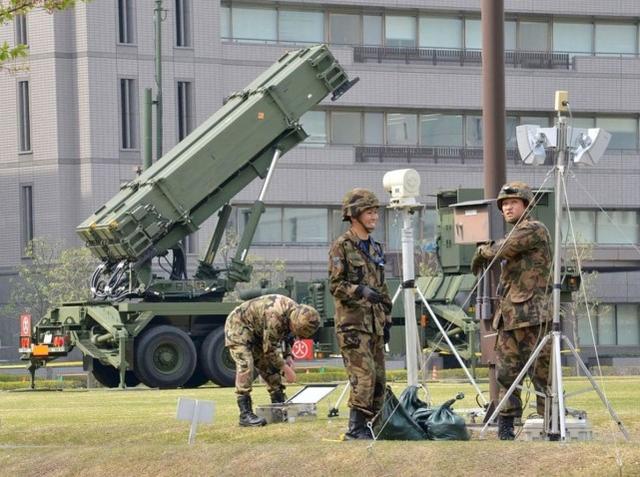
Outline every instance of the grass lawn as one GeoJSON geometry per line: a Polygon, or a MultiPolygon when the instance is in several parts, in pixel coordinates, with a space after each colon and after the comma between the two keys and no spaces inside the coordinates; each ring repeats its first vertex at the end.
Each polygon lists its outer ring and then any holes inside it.
{"type": "MultiPolygon", "coordinates": [[[[90,476],[162,476],[223,475],[310,476],[520,476],[640,476],[640,377],[606,377],[604,389],[631,436],[630,442],[625,442],[594,391],[581,394],[569,400],[568,407],[586,410],[594,431],[594,440],[587,442],[560,443],[548,442],[500,442],[491,431],[485,440],[479,440],[476,430],[470,442],[339,442],[338,437],[346,428],[347,407],[343,402],[340,418],[327,419],[327,411],[339,396],[340,388],[320,404],[318,420],[248,429],[237,426],[237,411],[233,389],[209,387],[192,390],[83,390],[20,392],[0,392],[0,475],[33,476],[85,475],[90,476]],[[213,400],[217,406],[214,424],[200,426],[195,445],[187,445],[189,424],[175,420],[177,398],[182,396],[213,400]]],[[[459,409],[475,407],[474,390],[467,382],[438,382],[428,386],[434,404],[440,404],[462,390],[468,396],[455,407],[459,409]]],[[[566,392],[590,387],[586,380],[566,378],[566,392]]],[[[254,389],[254,403],[268,403],[268,397],[263,386],[254,389]]],[[[399,396],[405,385],[394,383],[394,390],[399,396]]],[[[299,388],[291,385],[287,390],[290,395],[299,388]]]]}

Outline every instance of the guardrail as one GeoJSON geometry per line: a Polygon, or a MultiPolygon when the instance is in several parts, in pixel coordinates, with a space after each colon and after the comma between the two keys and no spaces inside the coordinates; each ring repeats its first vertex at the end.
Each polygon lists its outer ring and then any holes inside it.
{"type": "MultiPolygon", "coordinates": [[[[354,62],[365,63],[370,61],[383,62],[396,62],[401,61],[408,64],[415,63],[438,65],[449,65],[454,64],[462,66],[467,65],[478,66],[482,65],[482,51],[475,49],[452,49],[430,48],[398,47],[368,46],[353,46],[354,62]]],[[[569,69],[573,66],[569,53],[537,51],[507,50],[505,54],[505,65],[515,67],[545,69],[569,69]]]]}
{"type": "MultiPolygon", "coordinates": [[[[480,163],[483,158],[483,148],[458,146],[435,146],[431,147],[419,146],[355,146],[355,161],[362,163],[368,162],[393,163],[471,163],[480,163]]],[[[514,148],[507,148],[507,160],[519,164],[521,160],[518,151],[514,148]]],[[[545,164],[552,164],[553,158],[549,150],[545,164]]]]}

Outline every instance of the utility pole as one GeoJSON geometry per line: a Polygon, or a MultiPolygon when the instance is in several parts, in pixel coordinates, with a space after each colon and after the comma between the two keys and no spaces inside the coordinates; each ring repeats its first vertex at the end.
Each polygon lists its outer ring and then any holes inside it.
{"type": "MultiPolygon", "coordinates": [[[[505,85],[504,62],[504,0],[481,0],[482,58],[483,153],[484,169],[484,199],[492,199],[496,198],[502,185],[506,182],[505,85]]],[[[497,404],[499,392],[496,377],[494,345],[496,338],[491,327],[492,313],[486,313],[490,316],[483,316],[480,324],[482,361],[489,364],[490,396],[493,405],[497,404]]],[[[497,270],[492,270],[484,277],[489,280],[488,293],[491,298],[492,310],[497,306],[496,293],[498,278],[497,270]]]]}
{"type": "Polygon", "coordinates": [[[155,72],[156,94],[155,104],[156,108],[156,160],[162,157],[163,151],[163,131],[162,120],[163,114],[162,91],[162,45],[161,24],[163,20],[162,16],[164,11],[162,5],[162,0],[155,0],[156,6],[154,10],[155,16],[154,22],[155,28],[155,72]]]}

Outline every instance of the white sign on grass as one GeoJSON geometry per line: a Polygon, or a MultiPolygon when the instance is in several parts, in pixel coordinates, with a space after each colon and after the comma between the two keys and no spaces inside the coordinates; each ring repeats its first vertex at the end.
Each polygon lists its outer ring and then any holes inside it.
{"type": "Polygon", "coordinates": [[[176,416],[178,420],[190,421],[191,425],[188,442],[192,445],[195,441],[195,437],[198,423],[212,423],[215,412],[215,405],[213,401],[205,400],[196,400],[196,399],[180,397],[178,400],[176,416]]]}

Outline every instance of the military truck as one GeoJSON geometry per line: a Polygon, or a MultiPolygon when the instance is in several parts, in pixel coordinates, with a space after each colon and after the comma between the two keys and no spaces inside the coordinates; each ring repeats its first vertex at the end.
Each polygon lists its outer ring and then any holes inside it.
{"type": "Polygon", "coordinates": [[[335,101],[358,80],[351,80],[324,44],[287,53],[244,89],[229,96],[219,110],[138,177],[123,186],[115,196],[77,227],[78,234],[101,263],[91,278],[92,301],[64,304],[51,310],[33,327],[28,316],[21,317],[20,351],[22,359],[28,360],[33,382],[35,370],[53,359],[67,355],[74,347],[81,351],[85,367],[105,386],[133,386],[141,382],[150,387],[167,388],[197,386],[209,380],[224,387],[234,383],[234,367],[224,349],[224,320],[237,303],[222,300],[240,282],[249,282],[251,271],[245,260],[260,217],[264,210],[264,195],[278,158],[307,138],[307,134],[299,124],[300,117],[330,94],[335,101]],[[258,176],[265,179],[261,194],[253,206],[249,220],[230,266],[223,270],[213,265],[231,210],[229,201],[258,176]],[[184,254],[180,243],[217,212],[218,221],[207,250],[193,278],[187,278],[184,254]],[[171,260],[167,276],[158,276],[152,264],[155,259],[166,260],[171,260]]]}

